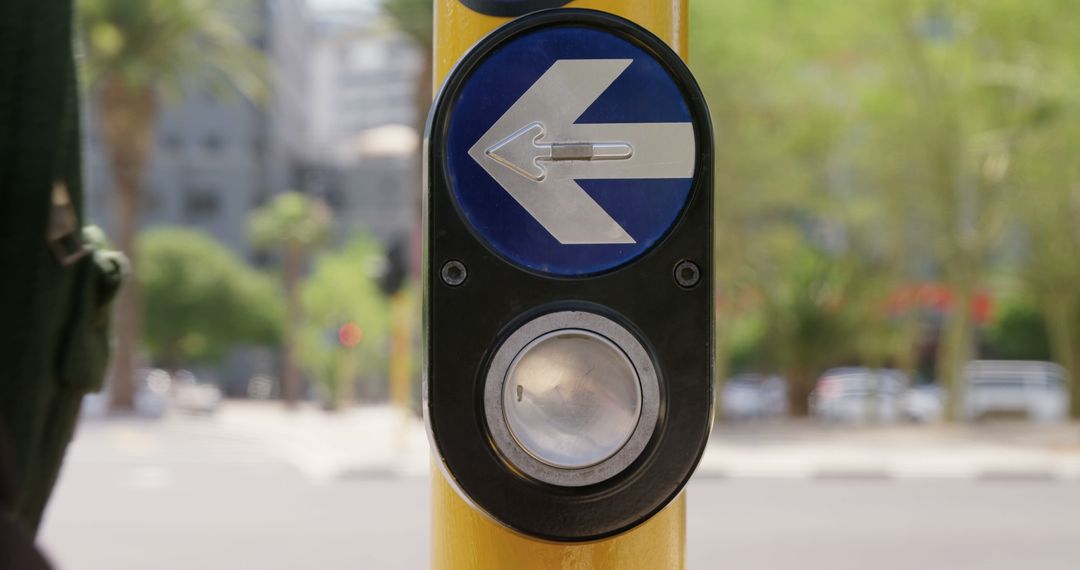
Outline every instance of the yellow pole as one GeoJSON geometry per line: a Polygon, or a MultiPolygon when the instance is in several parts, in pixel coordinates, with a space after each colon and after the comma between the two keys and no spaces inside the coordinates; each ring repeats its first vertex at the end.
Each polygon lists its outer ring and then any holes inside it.
{"type": "Polygon", "coordinates": [[[390,400],[392,404],[405,414],[411,406],[411,349],[411,330],[412,316],[409,311],[411,307],[408,292],[403,288],[392,295],[390,299],[391,326],[389,356],[390,400]]]}
{"type": "MultiPolygon", "coordinates": [[[[434,16],[434,81],[436,92],[453,66],[468,49],[487,34],[511,19],[483,15],[473,11],[457,0],[436,0],[434,16]]],[[[688,0],[576,0],[564,6],[568,8],[587,8],[603,11],[625,17],[646,28],[668,43],[685,60],[688,54],[688,0]]]]}
{"type": "MultiPolygon", "coordinates": [[[[432,568],[436,570],[509,570],[558,569],[677,570],[685,566],[685,494],[679,496],[666,508],[641,526],[613,538],[582,544],[565,544],[540,541],[514,533],[478,512],[465,502],[449,484],[437,466],[432,466],[432,568]]],[[[436,92],[454,65],[474,43],[510,19],[482,15],[469,9],[458,0],[435,0],[434,25],[434,80],[436,92]]],[[[574,0],[565,7],[597,9],[624,17],[646,28],[664,40],[686,60],[688,52],[688,0],[574,0]]]]}

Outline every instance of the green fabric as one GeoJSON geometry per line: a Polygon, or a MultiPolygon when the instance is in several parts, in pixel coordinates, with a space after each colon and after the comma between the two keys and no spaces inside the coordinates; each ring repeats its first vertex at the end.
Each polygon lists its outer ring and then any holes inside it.
{"type": "MultiPolygon", "coordinates": [[[[15,452],[16,514],[27,528],[36,530],[75,426],[82,395],[100,388],[108,356],[108,306],[118,288],[125,264],[115,256],[98,250],[69,264],[61,263],[46,237],[53,208],[54,186],[67,189],[78,224],[82,219],[82,191],[80,171],[78,93],[72,47],[72,0],[5,0],[0,3],[0,267],[4,273],[0,283],[0,428],[6,433],[15,452]]],[[[78,234],[71,238],[78,245],[78,234]]]]}

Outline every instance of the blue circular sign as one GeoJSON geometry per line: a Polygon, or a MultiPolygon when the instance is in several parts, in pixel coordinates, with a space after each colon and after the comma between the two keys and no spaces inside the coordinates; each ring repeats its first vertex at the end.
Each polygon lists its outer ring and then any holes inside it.
{"type": "Polygon", "coordinates": [[[629,39],[606,30],[570,24],[534,30],[513,38],[493,50],[473,68],[463,82],[452,105],[446,140],[447,171],[452,194],[462,215],[489,248],[516,265],[545,274],[570,277],[597,274],[633,261],[659,242],[679,218],[691,194],[697,152],[690,108],[686,95],[664,64],[629,39]]]}

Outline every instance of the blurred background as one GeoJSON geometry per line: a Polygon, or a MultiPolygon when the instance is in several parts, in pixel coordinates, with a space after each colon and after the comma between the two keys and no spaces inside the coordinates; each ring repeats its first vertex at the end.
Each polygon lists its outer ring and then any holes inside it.
{"type": "MultiPolygon", "coordinates": [[[[709,101],[717,135],[717,423],[701,466],[689,488],[689,568],[1076,568],[1080,550],[1080,163],[1080,5],[1070,0],[693,0],[691,4],[691,65],[709,101]]],[[[42,530],[42,545],[61,568],[418,568],[427,566],[429,453],[419,410],[419,294],[420,142],[431,95],[431,0],[79,0],[87,215],[133,262],[135,282],[119,301],[116,358],[107,391],[90,396],[42,530]]]]}

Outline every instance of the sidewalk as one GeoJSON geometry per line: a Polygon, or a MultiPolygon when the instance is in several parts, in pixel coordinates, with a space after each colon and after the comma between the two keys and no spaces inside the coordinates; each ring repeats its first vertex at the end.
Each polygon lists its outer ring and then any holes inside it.
{"type": "MultiPolygon", "coordinates": [[[[970,425],[829,426],[806,420],[787,420],[774,422],[718,423],[695,476],[713,478],[891,479],[922,478],[1006,480],[1080,480],[1080,426],[1075,424],[1042,426],[1022,423],[970,425]]],[[[426,432],[421,420],[385,406],[358,407],[330,414],[308,405],[290,413],[278,403],[230,401],[211,419],[172,414],[162,421],[182,429],[215,430],[242,439],[299,469],[308,479],[318,483],[340,479],[426,475],[431,465],[426,432]]]]}
{"type": "Polygon", "coordinates": [[[427,475],[430,463],[427,436],[422,420],[388,406],[355,407],[336,412],[326,412],[312,405],[302,405],[293,411],[286,410],[279,402],[230,401],[221,407],[214,419],[222,428],[249,436],[261,442],[266,450],[300,469],[311,481],[322,482],[343,478],[427,475]]]}
{"type": "Polygon", "coordinates": [[[1022,423],[966,425],[829,426],[807,421],[790,420],[776,423],[750,424],[717,424],[696,476],[741,478],[754,477],[843,479],[938,478],[999,480],[1016,479],[1080,480],[1080,427],[1073,425],[1037,425],[1022,423]]]}

